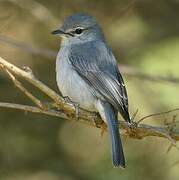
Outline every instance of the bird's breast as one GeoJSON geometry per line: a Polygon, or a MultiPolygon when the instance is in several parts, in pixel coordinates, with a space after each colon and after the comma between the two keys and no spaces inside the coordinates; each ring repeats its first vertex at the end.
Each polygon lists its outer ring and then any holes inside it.
{"type": "Polygon", "coordinates": [[[96,111],[95,104],[96,100],[92,92],[92,87],[89,86],[79,75],[73,68],[68,59],[68,58],[69,57],[64,54],[63,56],[59,53],[56,60],[56,78],[58,87],[61,92],[63,96],[67,96],[73,101],[80,104],[81,107],[90,111],[96,111]]]}

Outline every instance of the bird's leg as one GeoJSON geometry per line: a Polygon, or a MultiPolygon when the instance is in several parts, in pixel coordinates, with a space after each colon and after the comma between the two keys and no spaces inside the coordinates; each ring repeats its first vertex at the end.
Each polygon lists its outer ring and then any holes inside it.
{"type": "Polygon", "coordinates": [[[131,121],[127,121],[127,124],[128,128],[126,130],[126,134],[127,136],[125,137],[130,137],[135,134],[136,134],[137,123],[132,120],[131,121]]]}
{"type": "Polygon", "coordinates": [[[137,127],[138,123],[137,124],[134,120],[138,112],[138,108],[136,111],[132,116],[131,118],[130,116],[130,119],[126,121],[129,128],[132,129],[137,127]]]}
{"type": "Polygon", "coordinates": [[[97,120],[98,116],[98,113],[94,113],[94,116],[92,118],[92,122],[95,127],[100,128],[100,125],[97,120]]]}
{"type": "Polygon", "coordinates": [[[106,130],[107,125],[106,124],[104,121],[99,121],[101,122],[97,121],[97,119],[99,116],[98,112],[97,114],[96,112],[93,118],[92,117],[93,124],[94,126],[101,129],[101,138],[106,130]]]}
{"type": "Polygon", "coordinates": [[[66,103],[71,103],[72,102],[70,98],[67,96],[63,96],[63,100],[64,99],[66,103]]]}
{"type": "Polygon", "coordinates": [[[134,120],[138,112],[138,109],[137,109],[132,116],[131,118],[130,116],[130,121],[129,122],[130,126],[133,125],[131,126],[135,125],[136,127],[136,122],[134,120]]]}
{"type": "Polygon", "coordinates": [[[132,129],[137,127],[137,123],[134,121],[129,121],[131,122],[127,122],[129,128],[132,129]]]}
{"type": "Polygon", "coordinates": [[[79,120],[80,114],[80,105],[77,103],[74,102],[72,103],[75,109],[75,115],[77,122],[79,120]]]}
{"type": "Polygon", "coordinates": [[[69,103],[73,105],[75,109],[75,115],[77,122],[79,120],[80,112],[80,104],[77,103],[71,100],[68,96],[65,96],[63,97],[66,103],[69,103]]]}

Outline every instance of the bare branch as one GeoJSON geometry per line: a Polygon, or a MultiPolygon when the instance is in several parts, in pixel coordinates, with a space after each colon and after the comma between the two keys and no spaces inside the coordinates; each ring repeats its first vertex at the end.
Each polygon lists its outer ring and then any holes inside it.
{"type": "MultiPolygon", "coordinates": [[[[55,104],[55,108],[42,108],[26,105],[16,104],[10,103],[0,102],[0,107],[2,108],[6,108],[17,109],[34,113],[46,114],[51,116],[63,118],[69,120],[76,120],[75,113],[75,109],[73,105],[69,103],[68,103],[54,91],[37,79],[29,68],[26,68],[26,70],[21,69],[10,63],[0,57],[0,65],[3,69],[8,71],[10,74],[13,81],[14,81],[14,75],[11,74],[14,74],[21,77],[25,79],[34,86],[38,88],[39,90],[47,95],[53,100],[55,104]]],[[[176,146],[176,141],[179,141],[179,130],[178,130],[173,126],[169,127],[168,125],[164,125],[163,127],[157,127],[144,124],[134,124],[134,127],[129,127],[128,123],[124,121],[119,121],[120,128],[124,131],[121,133],[127,136],[132,138],[141,139],[145,137],[150,136],[162,137],[166,138],[171,142],[173,146],[176,146]]],[[[101,119],[98,114],[86,111],[81,108],[80,107],[79,122],[85,123],[89,125],[94,126],[93,122],[95,121],[100,129],[107,131],[107,127],[106,127],[101,119]]],[[[20,85],[22,91],[24,87],[20,85]]],[[[29,94],[26,92],[25,94],[29,97],[29,94]]],[[[17,83],[16,78],[15,81],[17,83]]],[[[170,112],[172,111],[167,111],[170,112]]]]}
{"type": "MultiPolygon", "coordinates": [[[[0,64],[3,68],[7,69],[17,75],[23,78],[33,85],[33,86],[37,87],[40,91],[44,93],[52,99],[56,104],[57,108],[60,107],[60,109],[64,109],[67,112],[73,116],[75,111],[75,107],[71,104],[70,103],[66,103],[66,101],[54,91],[47,86],[36,78],[33,74],[32,71],[25,71],[19,68],[8,62],[2,58],[0,56],[0,64]]],[[[93,115],[89,112],[82,109],[80,109],[80,114],[82,118],[87,119],[94,118],[94,112],[93,115]]]]}
{"type": "Polygon", "coordinates": [[[0,102],[0,107],[8,108],[12,109],[16,109],[21,110],[26,112],[30,112],[35,113],[44,114],[57,117],[63,118],[67,119],[64,114],[59,111],[49,110],[48,111],[41,109],[37,107],[26,105],[17,104],[13,103],[0,102]]]}
{"type": "MultiPolygon", "coordinates": [[[[165,127],[156,127],[148,125],[143,124],[139,124],[138,127],[135,127],[130,130],[130,128],[126,122],[124,121],[119,121],[120,127],[120,128],[124,130],[120,133],[135,139],[141,139],[145,137],[151,136],[162,137],[169,139],[175,144],[175,141],[179,141],[179,130],[173,130],[170,136],[169,138],[169,136],[168,129],[165,127]],[[172,137],[172,141],[171,139],[172,137]]],[[[8,108],[22,110],[22,111],[35,113],[48,115],[50,116],[62,118],[67,120],[71,120],[75,121],[75,118],[71,118],[63,112],[55,110],[49,109],[51,110],[44,110],[37,107],[26,105],[16,104],[10,103],[0,102],[0,107],[3,108],[8,108]]],[[[81,118],[76,122],[80,122],[93,126],[94,128],[94,125],[92,119],[81,119],[81,118]]],[[[101,122],[101,120],[99,117],[95,120],[98,121],[99,126],[97,127],[102,128],[103,128],[104,131],[107,131],[107,128],[104,128],[104,126],[101,122]]]]}
{"type": "Polygon", "coordinates": [[[179,111],[179,108],[175,108],[177,109],[168,110],[170,111],[161,112],[153,114],[148,115],[143,117],[136,122],[139,123],[143,121],[148,118],[150,118],[156,116],[167,114],[168,114],[175,111],[179,111]]]}
{"type": "Polygon", "coordinates": [[[52,90],[44,84],[37,79],[35,77],[32,72],[33,71],[26,71],[21,69],[6,61],[2,58],[0,56],[0,63],[2,67],[10,71],[19,76],[24,78],[25,79],[30,83],[39,89],[53,99],[53,100],[58,103],[62,102],[58,100],[62,100],[62,99],[56,92],[52,90]]]}
{"type": "Polygon", "coordinates": [[[6,69],[5,68],[5,72],[7,72],[7,73],[11,79],[14,83],[14,85],[20,89],[28,98],[32,100],[32,102],[34,102],[38,107],[43,108],[43,106],[40,100],[38,99],[27,90],[15,77],[15,76],[6,69]]]}

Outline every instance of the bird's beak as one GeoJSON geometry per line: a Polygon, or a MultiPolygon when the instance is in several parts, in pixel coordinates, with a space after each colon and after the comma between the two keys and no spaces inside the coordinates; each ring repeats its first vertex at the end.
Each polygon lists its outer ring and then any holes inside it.
{"type": "Polygon", "coordinates": [[[55,30],[50,33],[54,35],[60,34],[59,35],[67,34],[65,32],[59,29],[55,30]]]}

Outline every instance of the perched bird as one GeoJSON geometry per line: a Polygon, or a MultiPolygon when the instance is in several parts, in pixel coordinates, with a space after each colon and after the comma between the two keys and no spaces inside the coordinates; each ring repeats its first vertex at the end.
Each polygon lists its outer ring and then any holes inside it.
{"type": "Polygon", "coordinates": [[[106,122],[108,127],[112,150],[112,160],[113,166],[117,167],[119,166],[125,168],[125,160],[118,127],[118,120],[117,116],[119,112],[126,121],[130,123],[130,117],[128,111],[128,101],[126,89],[122,77],[120,73],[114,56],[110,48],[108,47],[101,29],[94,17],[84,13],[76,13],[66,18],[62,26],[58,29],[52,32],[52,34],[57,34],[62,37],[61,46],[56,59],[56,78],[58,87],[63,96],[67,96],[74,102],[78,103],[83,108],[89,111],[99,112],[102,119],[106,122]]]}

